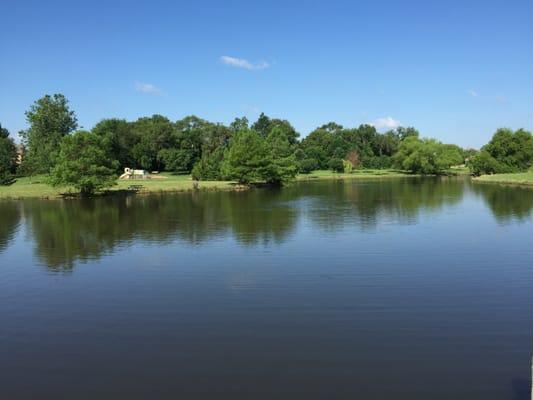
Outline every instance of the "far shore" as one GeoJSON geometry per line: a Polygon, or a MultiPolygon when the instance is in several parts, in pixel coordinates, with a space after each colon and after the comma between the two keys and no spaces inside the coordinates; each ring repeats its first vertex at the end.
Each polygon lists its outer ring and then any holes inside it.
{"type": "MultiPolygon", "coordinates": [[[[163,173],[151,179],[137,180],[117,180],[117,184],[101,194],[110,194],[122,192],[135,192],[140,194],[168,192],[207,191],[234,191],[245,190],[249,186],[244,186],[232,181],[199,181],[195,183],[190,175],[179,175],[167,173],[163,173]],[[136,188],[133,186],[141,186],[136,188]]],[[[55,188],[46,183],[46,175],[18,178],[14,183],[8,186],[0,186],[0,199],[22,199],[26,198],[57,199],[77,195],[76,190],[67,188],[55,188]]],[[[332,179],[350,179],[391,178],[408,177],[413,175],[403,171],[389,169],[377,170],[363,169],[365,170],[357,170],[352,173],[337,173],[325,170],[315,171],[309,174],[301,174],[296,177],[296,181],[306,181],[332,179]]]]}
{"type": "MultiPolygon", "coordinates": [[[[236,191],[245,190],[250,187],[230,181],[203,181],[195,182],[190,175],[179,175],[167,173],[162,173],[153,179],[137,180],[117,180],[117,184],[99,195],[125,193],[136,193],[141,194],[198,191],[236,191]]],[[[11,199],[15,200],[28,198],[49,199],[58,199],[68,197],[79,197],[75,190],[67,188],[55,188],[46,183],[46,175],[18,178],[14,183],[8,186],[0,186],[0,199],[11,199]]],[[[405,178],[420,176],[403,171],[392,169],[363,169],[355,170],[351,173],[338,173],[326,170],[320,170],[307,174],[299,174],[294,181],[299,182],[321,180],[349,180],[405,178]]],[[[527,173],[487,175],[475,178],[474,182],[486,182],[518,185],[533,186],[533,171],[527,173]]],[[[467,175],[469,171],[464,168],[452,168],[449,175],[467,175]]]]}
{"type": "Polygon", "coordinates": [[[523,186],[533,186],[533,171],[528,171],[521,173],[498,174],[488,175],[484,175],[477,177],[473,178],[474,182],[488,183],[492,183],[508,185],[523,186]]]}

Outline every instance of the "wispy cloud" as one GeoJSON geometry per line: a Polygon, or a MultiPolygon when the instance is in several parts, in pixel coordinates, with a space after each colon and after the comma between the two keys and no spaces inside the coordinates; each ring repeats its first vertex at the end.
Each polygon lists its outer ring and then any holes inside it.
{"type": "Polygon", "coordinates": [[[157,95],[161,95],[162,93],[161,89],[150,83],[146,83],[137,81],[135,83],[135,90],[142,93],[152,94],[157,95]]]}
{"type": "Polygon", "coordinates": [[[497,103],[504,104],[508,101],[506,97],[501,95],[489,95],[481,94],[478,92],[474,90],[471,89],[466,92],[470,95],[470,96],[484,100],[493,101],[497,103]]]}
{"type": "Polygon", "coordinates": [[[269,68],[270,64],[265,61],[261,61],[256,63],[253,63],[245,59],[228,56],[220,56],[220,62],[224,64],[232,67],[245,69],[250,70],[259,70],[269,68]]]}
{"type": "Polygon", "coordinates": [[[390,117],[387,117],[379,118],[369,123],[372,125],[377,129],[393,129],[398,127],[401,125],[400,121],[396,120],[389,116],[390,117]]]}

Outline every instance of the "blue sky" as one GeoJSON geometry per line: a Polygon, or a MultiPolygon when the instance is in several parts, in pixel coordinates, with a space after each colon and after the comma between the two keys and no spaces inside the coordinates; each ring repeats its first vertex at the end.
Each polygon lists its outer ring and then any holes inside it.
{"type": "Polygon", "coordinates": [[[262,110],[269,116],[289,119],[303,136],[317,126],[332,120],[349,127],[372,122],[382,129],[398,124],[415,126],[423,135],[466,146],[480,147],[499,126],[533,128],[533,0],[415,1],[198,1],[190,2],[48,1],[0,0],[0,123],[14,133],[26,126],[24,113],[34,100],[47,93],[66,94],[83,128],[90,128],[102,118],[117,117],[129,119],[159,113],[173,120],[192,114],[214,121],[228,123],[235,117],[244,115],[253,121],[262,110]]]}

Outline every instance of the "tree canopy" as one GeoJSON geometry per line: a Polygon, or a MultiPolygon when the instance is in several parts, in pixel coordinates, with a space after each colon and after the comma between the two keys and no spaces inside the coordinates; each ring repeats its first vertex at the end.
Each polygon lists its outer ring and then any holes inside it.
{"type": "Polygon", "coordinates": [[[454,165],[460,164],[464,161],[460,148],[454,145],[446,145],[434,139],[421,139],[417,136],[411,135],[402,140],[396,153],[393,158],[396,165],[402,169],[421,174],[441,174],[454,165]]]}
{"type": "Polygon", "coordinates": [[[0,185],[10,184],[13,180],[13,175],[15,167],[16,148],[12,138],[9,137],[9,131],[0,125],[0,185]]]}
{"type": "Polygon", "coordinates": [[[360,168],[378,169],[395,167],[420,174],[442,174],[452,166],[467,162],[474,174],[525,171],[533,165],[533,140],[530,132],[522,130],[499,129],[488,144],[479,151],[442,143],[434,139],[421,138],[419,133],[414,127],[400,127],[384,132],[378,132],[374,126],[365,123],[353,128],[330,122],[319,126],[302,139],[294,127],[285,119],[272,118],[263,113],[252,123],[245,117],[237,118],[228,125],[208,121],[193,115],[175,121],[157,114],[132,121],[114,118],[100,120],[89,132],[75,132],[78,126],[76,116],[63,94],[44,95],[36,101],[25,114],[29,128],[20,132],[25,151],[22,166],[15,168],[16,148],[7,130],[0,128],[0,182],[10,182],[15,174],[51,173],[54,184],[76,187],[85,194],[107,187],[124,168],[131,168],[192,174],[193,178],[199,180],[233,179],[241,183],[262,182],[279,185],[293,179],[297,173],[309,173],[318,169],[329,169],[336,172],[348,172],[360,168]]]}
{"type": "Polygon", "coordinates": [[[97,191],[115,184],[116,178],[116,171],[118,162],[109,158],[106,148],[108,145],[103,138],[93,133],[84,131],[79,131],[72,135],[65,137],[61,143],[56,165],[52,168],[50,176],[50,183],[54,186],[63,186],[67,187],[71,186],[79,190],[82,195],[90,195],[97,191]]]}
{"type": "Polygon", "coordinates": [[[511,129],[503,128],[497,130],[488,144],[484,146],[478,154],[473,156],[469,163],[469,165],[474,175],[518,172],[528,170],[533,164],[533,138],[531,133],[522,129],[513,132],[511,129]]]}
{"type": "Polygon", "coordinates": [[[72,132],[78,127],[76,115],[69,107],[68,102],[64,95],[60,94],[46,95],[36,101],[26,113],[26,119],[29,125],[29,129],[19,132],[26,149],[24,160],[32,168],[26,168],[33,173],[48,173],[55,164],[58,154],[60,145],[63,138],[72,132]]]}

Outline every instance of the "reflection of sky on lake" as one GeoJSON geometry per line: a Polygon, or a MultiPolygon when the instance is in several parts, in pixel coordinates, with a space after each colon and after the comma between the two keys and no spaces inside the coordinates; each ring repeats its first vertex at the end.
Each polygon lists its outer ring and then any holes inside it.
{"type": "Polygon", "coordinates": [[[531,245],[533,192],[446,179],[323,182],[296,184],[279,191],[255,190],[244,193],[208,193],[99,199],[90,201],[29,201],[0,203],[4,223],[0,229],[0,319],[0,374],[4,378],[1,392],[11,398],[23,392],[27,381],[46,398],[83,393],[99,399],[118,385],[129,399],[150,392],[155,385],[174,397],[195,397],[199,388],[211,388],[237,396],[232,388],[238,386],[254,399],[267,392],[277,398],[290,391],[292,398],[325,398],[331,386],[353,398],[444,399],[460,397],[472,400],[515,399],[516,383],[527,381],[533,330],[533,249],[531,245]],[[85,384],[85,377],[105,373],[106,379],[85,384]]]}

